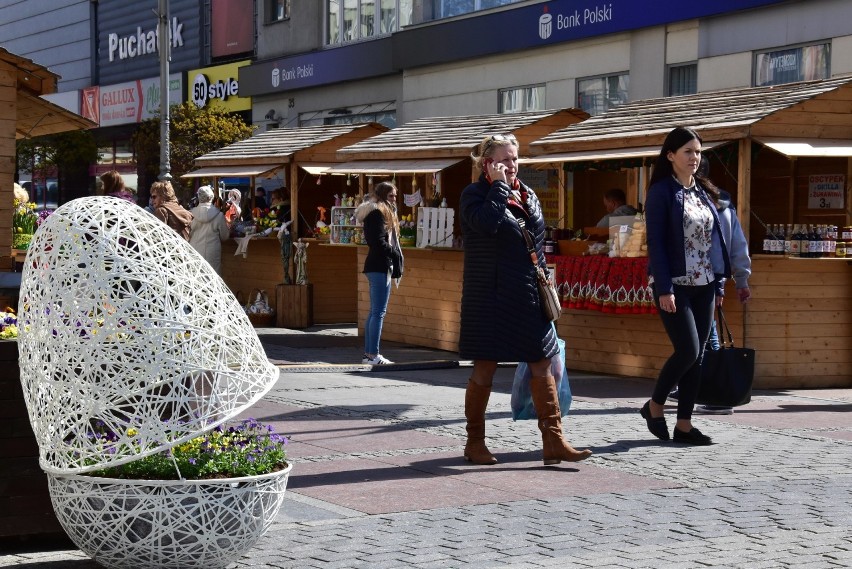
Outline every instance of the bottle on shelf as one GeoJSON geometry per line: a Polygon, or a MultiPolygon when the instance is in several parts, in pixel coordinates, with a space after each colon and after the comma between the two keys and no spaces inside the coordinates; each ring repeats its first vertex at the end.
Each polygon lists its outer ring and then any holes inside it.
{"type": "Polygon", "coordinates": [[[809,232],[809,258],[818,258],[820,254],[820,247],[819,249],[820,240],[817,231],[816,225],[811,224],[809,232]]]}
{"type": "Polygon", "coordinates": [[[775,236],[774,253],[776,255],[785,255],[785,245],[784,224],[776,224],[774,236],[775,236]]]}
{"type": "Polygon", "coordinates": [[[792,232],[790,243],[790,250],[789,255],[792,257],[796,257],[800,256],[801,238],[801,230],[799,224],[795,224],[793,227],[792,232]]]}
{"type": "Polygon", "coordinates": [[[764,237],[763,246],[763,254],[772,254],[773,246],[774,242],[774,238],[772,230],[771,225],[765,225],[766,232],[764,237]]]}
{"type": "Polygon", "coordinates": [[[787,256],[791,255],[792,243],[792,239],[793,233],[792,224],[787,224],[785,230],[784,253],[787,256]]]}

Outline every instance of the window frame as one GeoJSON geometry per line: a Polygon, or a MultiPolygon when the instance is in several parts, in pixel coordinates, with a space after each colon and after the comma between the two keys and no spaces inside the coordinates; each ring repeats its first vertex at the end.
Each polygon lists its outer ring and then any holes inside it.
{"type": "Polygon", "coordinates": [[[523,85],[498,89],[498,114],[509,114],[517,112],[539,111],[546,109],[546,83],[538,83],[534,84],[523,85]],[[522,108],[517,110],[507,111],[503,108],[503,95],[510,91],[520,91],[523,102],[522,108]],[[542,108],[531,109],[527,107],[528,95],[533,89],[541,89],[542,108]]]}
{"type": "MultiPolygon", "coordinates": [[[[347,0],[323,0],[323,46],[330,47],[344,45],[362,41],[367,41],[387,37],[400,29],[401,7],[408,3],[411,10],[412,0],[394,0],[393,14],[392,18],[394,29],[387,31],[382,31],[382,0],[354,0],[356,4],[354,21],[356,22],[354,29],[358,33],[351,38],[344,38],[346,8],[344,4],[347,0]],[[362,5],[364,1],[370,1],[373,7],[372,24],[373,35],[361,36],[361,29],[364,24],[362,18],[363,14],[362,5]],[[331,41],[330,28],[333,20],[336,20],[337,40],[331,41]],[[337,4],[337,12],[333,19],[330,8],[332,3],[337,4]]],[[[409,20],[401,25],[410,25],[411,16],[409,12],[409,20]]]]}
{"type": "Polygon", "coordinates": [[[272,24],[289,20],[292,14],[292,0],[265,0],[265,16],[266,24],[272,24]],[[281,17],[277,17],[276,12],[280,2],[283,2],[285,14],[281,17]]]}
{"type": "MultiPolygon", "coordinates": [[[[630,75],[629,70],[613,73],[603,74],[576,78],[575,83],[575,99],[578,107],[594,116],[604,113],[618,105],[607,105],[600,113],[594,113],[587,109],[583,108],[580,101],[581,97],[580,86],[583,81],[604,80],[607,86],[607,79],[626,77],[627,83],[625,90],[625,97],[623,102],[629,101],[629,91],[630,75]]],[[[605,94],[605,101],[612,101],[608,91],[605,94]]]]}
{"type": "Polygon", "coordinates": [[[698,91],[698,61],[692,61],[690,62],[682,62],[674,64],[670,64],[666,66],[665,85],[665,92],[667,97],[676,96],[680,96],[690,94],[696,94],[698,91]],[[685,68],[688,67],[693,67],[695,70],[695,91],[688,93],[684,93],[677,95],[672,94],[672,79],[671,74],[674,69],[681,68],[685,68]]]}
{"type": "MultiPolygon", "coordinates": [[[[821,78],[804,79],[800,78],[792,81],[758,83],[758,59],[762,56],[774,53],[796,50],[802,50],[809,47],[826,47],[826,52],[825,71],[823,79],[831,77],[832,39],[827,39],[814,42],[809,42],[794,44],[767,49],[754,51],[752,55],[752,71],[751,76],[752,86],[773,86],[802,81],[816,80],[821,78]]],[[[802,70],[799,68],[800,75],[802,70]]]]}

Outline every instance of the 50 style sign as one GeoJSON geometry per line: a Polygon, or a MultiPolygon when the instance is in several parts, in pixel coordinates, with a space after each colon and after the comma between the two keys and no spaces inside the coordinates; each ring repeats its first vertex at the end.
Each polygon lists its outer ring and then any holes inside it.
{"type": "Polygon", "coordinates": [[[233,78],[229,78],[211,83],[207,76],[202,73],[198,73],[193,80],[192,91],[192,100],[198,107],[202,108],[208,105],[208,103],[214,99],[218,99],[223,102],[229,98],[239,96],[239,84],[237,80],[233,78]]]}

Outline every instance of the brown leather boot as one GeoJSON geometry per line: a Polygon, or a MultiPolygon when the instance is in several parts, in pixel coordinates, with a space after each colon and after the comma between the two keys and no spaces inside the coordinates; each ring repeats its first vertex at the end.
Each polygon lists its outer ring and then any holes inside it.
{"type": "Polygon", "coordinates": [[[553,376],[531,376],[531,391],[533,402],[538,418],[538,425],[542,434],[543,448],[543,461],[545,465],[559,464],[563,460],[570,462],[582,461],[592,455],[592,451],[587,449],[579,451],[573,448],[562,436],[562,425],[556,383],[553,376]]]}
{"type": "Polygon", "coordinates": [[[464,458],[472,463],[480,465],[489,465],[497,463],[497,459],[490,453],[485,444],[485,413],[491,390],[491,387],[483,387],[469,379],[465,397],[465,414],[467,421],[466,429],[468,436],[464,451],[464,458]]]}

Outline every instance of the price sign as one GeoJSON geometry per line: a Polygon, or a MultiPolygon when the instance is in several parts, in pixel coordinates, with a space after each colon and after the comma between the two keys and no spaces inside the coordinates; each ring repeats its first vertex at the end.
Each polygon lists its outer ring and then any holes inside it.
{"type": "Polygon", "coordinates": [[[833,175],[810,175],[808,178],[808,209],[840,209],[844,208],[845,186],[845,175],[841,174],[833,175]]]}

